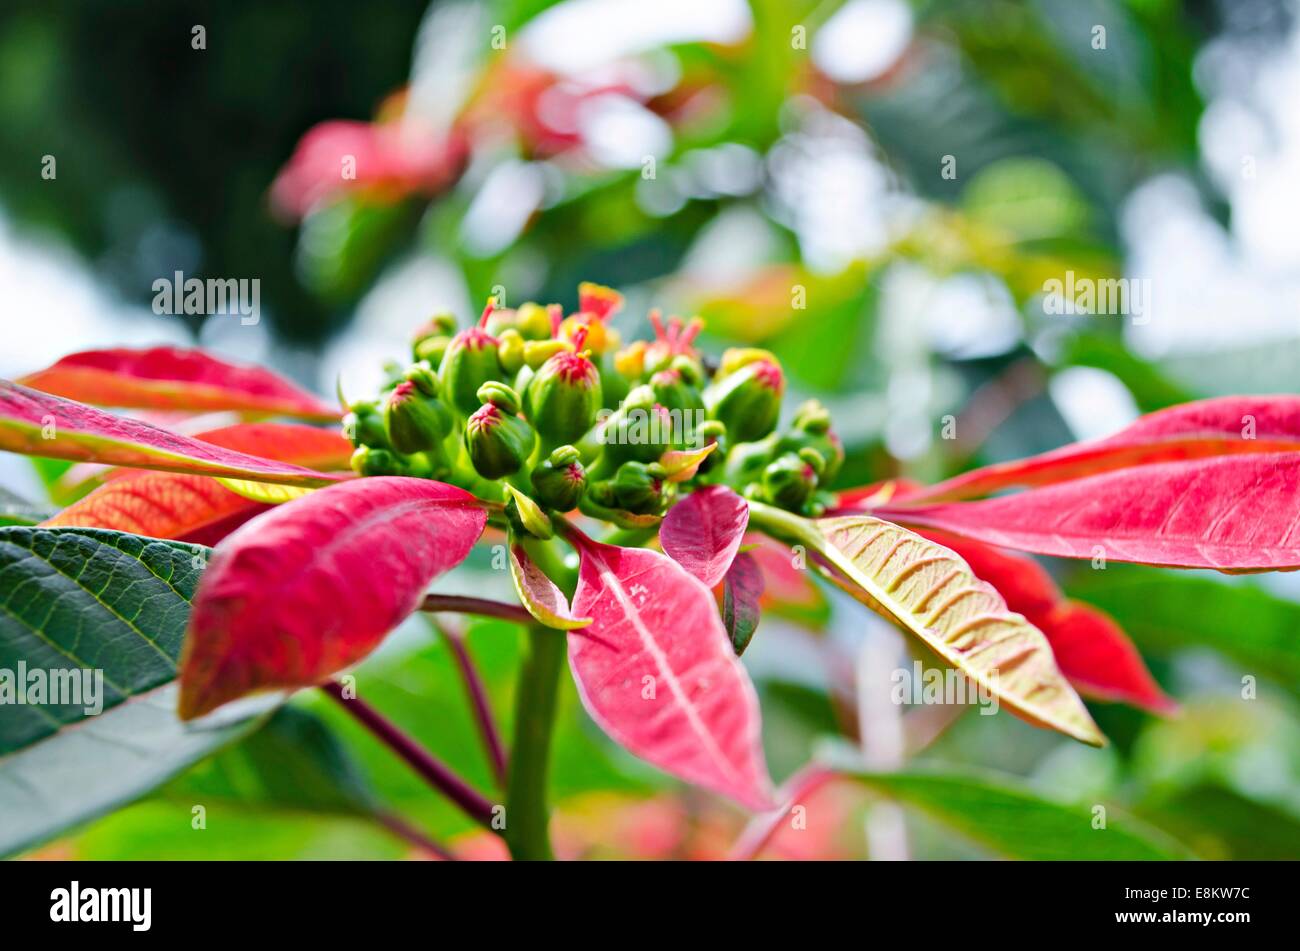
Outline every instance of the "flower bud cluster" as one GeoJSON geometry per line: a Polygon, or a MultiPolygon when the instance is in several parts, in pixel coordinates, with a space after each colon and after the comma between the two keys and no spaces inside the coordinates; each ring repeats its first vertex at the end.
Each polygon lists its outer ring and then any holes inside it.
{"type": "Polygon", "coordinates": [[[351,403],[344,430],[355,446],[352,466],[359,475],[402,475],[440,479],[506,504],[517,530],[539,533],[547,523],[546,511],[580,511],[625,526],[653,525],[681,491],[703,483],[725,483],[747,496],[796,512],[814,515],[825,508],[826,486],[841,466],[844,454],[825,409],[815,402],[801,406],[787,428],[777,430],[785,384],[783,371],[771,352],[749,348],[727,350],[715,368],[694,347],[703,322],[650,314],[656,336],[624,346],[608,320],[622,307],[622,296],[608,288],[583,283],[577,311],[566,316],[560,306],[526,303],[511,311],[489,302],[476,324],[459,331],[451,315],[436,314],[414,336],[411,365],[394,372],[379,398],[351,403]]]}

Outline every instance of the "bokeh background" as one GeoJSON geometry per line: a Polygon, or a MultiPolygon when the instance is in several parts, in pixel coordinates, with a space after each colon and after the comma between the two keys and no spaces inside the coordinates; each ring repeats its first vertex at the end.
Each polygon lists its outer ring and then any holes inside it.
{"type": "MultiPolygon", "coordinates": [[[[579,279],[617,286],[629,300],[615,324],[626,338],[647,332],[647,307],[707,318],[706,349],[741,343],[772,348],[788,371],[791,406],[812,395],[829,405],[849,451],[841,488],[901,474],[924,479],[1109,433],[1139,415],[1180,401],[1229,393],[1294,392],[1300,363],[1300,40],[1296,4],[1282,0],[657,0],[540,0],[173,3],[6,0],[0,20],[0,372],[12,378],[77,349],[162,342],[196,343],[237,360],[268,363],[322,393],[371,391],[388,360],[405,358],[411,329],[438,308],[472,316],[489,294],[574,304],[579,279]],[[180,270],[187,276],[260,279],[261,322],[153,314],[152,282],[180,270]],[[1133,279],[1151,291],[1142,316],[1052,315],[1043,284],[1064,276],[1133,279]],[[341,155],[356,156],[356,178],[341,173],[341,155]]],[[[1116,614],[1184,711],[1175,720],[1094,704],[1112,747],[1088,750],[1007,717],[965,716],[918,758],[995,767],[1054,797],[1116,803],[1174,834],[1204,857],[1300,857],[1300,605],[1294,576],[1231,577],[1113,565],[1102,571],[1049,562],[1068,592],[1116,614]],[[1256,699],[1242,700],[1242,677],[1255,678],[1256,699]]],[[[409,854],[373,814],[394,811],[449,839],[467,830],[347,722],[305,697],[265,731],[135,806],[44,851],[86,857],[323,857],[409,854]],[[191,830],[190,805],[209,803],[209,829],[191,830]]],[[[570,855],[711,857],[724,852],[742,817],[614,751],[567,696],[554,773],[560,843],[570,855]]],[[[768,614],[746,659],[762,693],[768,754],[778,779],[791,774],[822,736],[858,734],[856,678],[870,655],[895,665],[902,649],[881,625],[828,595],[768,614]]],[[[444,642],[414,621],[365,666],[369,699],[486,787],[489,781],[444,642]]],[[[810,834],[778,837],[773,855],[867,855],[870,802],[858,791],[828,789],[809,816],[810,834]]],[[[980,854],[919,815],[907,814],[901,838],[876,823],[875,857],[980,854]]],[[[469,636],[506,721],[518,644],[507,627],[480,623],[469,636]]],[[[49,473],[12,457],[0,459],[0,484],[38,499],[49,473]]],[[[443,579],[448,589],[505,587],[484,561],[480,577],[443,579]]]]}

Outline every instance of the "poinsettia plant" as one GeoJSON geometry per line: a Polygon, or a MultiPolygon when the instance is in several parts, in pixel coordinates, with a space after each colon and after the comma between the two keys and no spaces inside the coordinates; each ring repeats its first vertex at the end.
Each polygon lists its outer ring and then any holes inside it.
{"type": "MultiPolygon", "coordinates": [[[[611,288],[582,284],[576,312],[530,303],[508,310],[491,303],[468,328],[439,313],[414,335],[410,364],[392,368],[382,392],[335,407],[264,370],[237,367],[200,352],[168,348],[77,353],[16,383],[0,382],[0,449],[76,462],[61,479],[77,500],[39,524],[0,527],[0,645],[4,659],[96,666],[94,624],[133,645],[109,672],[111,707],[177,682],[178,718],[220,724],[184,754],[192,759],[226,738],[219,709],[242,699],[322,686],[434,785],[526,859],[551,855],[546,796],[550,730],[564,657],[589,715],[619,745],[662,770],[758,813],[778,815],[788,794],[775,791],[763,758],[759,700],[740,657],[758,631],[764,579],[783,585],[782,570],[803,569],[843,589],[1028,722],[1095,746],[1105,742],[1079,694],[1168,714],[1173,707],[1116,621],[1064,596],[1035,560],[1007,551],[1238,572],[1300,568],[1300,397],[1230,397],[1182,405],[1145,417],[1111,437],[981,469],[929,486],[898,480],[846,491],[831,491],[845,456],[827,409],[810,401],[783,418],[784,372],[771,352],[733,348],[714,360],[695,346],[701,323],[651,315],[656,337],[624,345],[608,321],[624,302],[611,288]],[[506,801],[493,804],[334,678],[372,652],[405,618],[419,610],[488,614],[526,625],[529,651],[519,671],[515,736],[508,752],[484,720],[506,801]],[[427,591],[483,541],[503,546],[518,604],[427,591]],[[193,431],[200,411],[238,411],[246,421],[193,431]],[[163,638],[158,613],[184,617],[182,641],[163,638]],[[117,416],[89,403],[135,410],[117,416]]],[[[8,720],[0,733],[0,754],[26,750],[79,715],[57,708],[47,722],[8,720]]],[[[81,817],[54,816],[46,833],[81,817]]]]}

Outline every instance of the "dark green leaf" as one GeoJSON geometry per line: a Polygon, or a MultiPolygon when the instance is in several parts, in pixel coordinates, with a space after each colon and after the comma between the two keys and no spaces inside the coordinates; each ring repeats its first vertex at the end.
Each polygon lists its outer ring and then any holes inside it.
{"type": "Polygon", "coordinates": [[[213,799],[232,801],[254,808],[333,814],[371,815],[376,803],[358,767],[329,726],[312,713],[292,706],[278,709],[264,727],[212,757],[164,787],[160,794],[168,798],[203,803],[213,799]]]}
{"type": "Polygon", "coordinates": [[[257,723],[256,717],[227,717],[212,725],[185,726],[175,717],[176,693],[172,683],[191,599],[207,549],[102,530],[0,527],[0,675],[14,692],[0,708],[0,854],[18,851],[145,793],[257,723]],[[17,682],[62,684],[61,696],[27,694],[18,704],[17,682]]]}
{"type": "Polygon", "coordinates": [[[1057,803],[1012,785],[1017,779],[973,772],[913,772],[883,773],[848,768],[843,773],[877,792],[922,811],[1000,856],[1031,860],[1166,860],[1186,857],[1180,846],[1135,820],[1106,807],[1105,828],[1095,828],[1094,807],[1057,803]]]}

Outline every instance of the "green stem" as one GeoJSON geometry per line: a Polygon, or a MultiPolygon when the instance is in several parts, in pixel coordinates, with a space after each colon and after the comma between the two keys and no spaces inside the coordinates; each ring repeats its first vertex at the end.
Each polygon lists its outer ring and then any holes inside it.
{"type": "Polygon", "coordinates": [[[605,544],[626,547],[642,547],[651,539],[655,537],[659,529],[658,525],[653,526],[630,528],[616,528],[601,540],[605,544]]]}
{"type": "Polygon", "coordinates": [[[560,674],[564,666],[566,636],[564,632],[534,624],[527,627],[528,651],[519,673],[514,730],[507,795],[505,837],[513,858],[517,860],[548,860],[553,858],[549,835],[548,769],[560,674]]]}
{"type": "Polygon", "coordinates": [[[800,544],[818,551],[824,547],[824,540],[808,520],[778,508],[749,499],[750,524],[770,536],[788,544],[800,544]]]}

